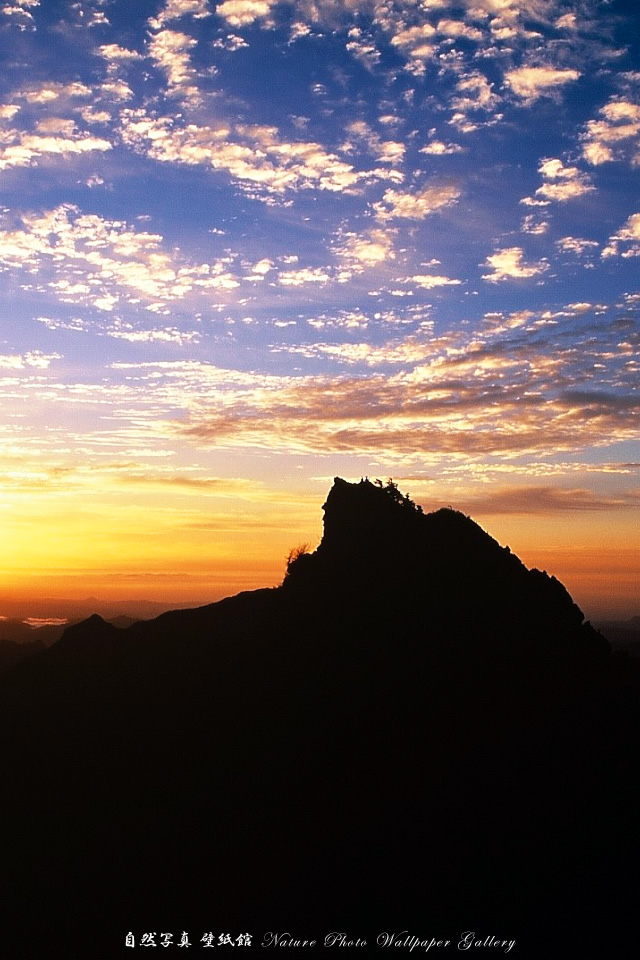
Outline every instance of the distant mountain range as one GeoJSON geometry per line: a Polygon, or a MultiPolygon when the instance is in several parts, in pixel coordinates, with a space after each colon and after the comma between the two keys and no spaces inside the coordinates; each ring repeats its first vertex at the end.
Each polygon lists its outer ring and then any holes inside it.
{"type": "Polygon", "coordinates": [[[371,953],[381,932],[397,930],[457,943],[464,931],[516,942],[512,956],[539,959],[630,956],[626,935],[638,905],[637,745],[640,728],[640,663],[615,653],[553,576],[527,568],[469,518],[451,508],[424,515],[394,484],[350,483],[336,479],[324,506],[324,535],[316,551],[293,550],[281,587],[244,593],[204,607],[175,611],[122,629],[97,615],[68,628],[58,642],[14,666],[1,681],[0,727],[4,734],[3,895],[13,958],[36,956],[46,934],[51,956],[127,957],[126,932],[190,931],[192,943],[208,931],[252,932],[257,946],[268,930],[320,941],[332,930],[367,939],[371,953]]]}
{"type": "MultiPolygon", "coordinates": [[[[64,621],[60,623],[47,623],[36,626],[32,623],[23,620],[5,619],[0,621],[0,674],[14,667],[18,662],[35,654],[57,642],[63,635],[68,626],[73,625],[74,621],[64,621]]],[[[124,629],[136,621],[133,617],[120,616],[108,621],[116,627],[124,629]]]]}
{"type": "Polygon", "coordinates": [[[16,600],[4,599],[0,604],[0,674],[11,668],[20,661],[58,641],[68,627],[97,613],[116,627],[125,628],[135,621],[156,617],[171,607],[167,604],[145,600],[103,601],[91,596],[81,601],[69,599],[44,597],[39,599],[16,600]]]}
{"type": "MultiPolygon", "coordinates": [[[[119,616],[126,616],[136,619],[150,619],[171,608],[170,604],[145,600],[105,601],[95,597],[78,600],[46,596],[41,598],[15,599],[5,597],[0,602],[0,614],[11,620],[42,619],[64,619],[74,621],[85,619],[96,612],[109,621],[119,616]]],[[[186,608],[193,604],[183,604],[186,608]]]]}

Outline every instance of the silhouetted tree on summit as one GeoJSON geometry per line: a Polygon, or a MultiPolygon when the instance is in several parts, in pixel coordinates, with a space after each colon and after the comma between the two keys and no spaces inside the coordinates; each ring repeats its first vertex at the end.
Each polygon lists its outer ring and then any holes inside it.
{"type": "Polygon", "coordinates": [[[403,495],[398,486],[391,477],[384,483],[379,479],[375,479],[375,485],[385,493],[390,499],[394,503],[408,508],[414,511],[422,513],[422,508],[411,499],[408,493],[403,495]]]}

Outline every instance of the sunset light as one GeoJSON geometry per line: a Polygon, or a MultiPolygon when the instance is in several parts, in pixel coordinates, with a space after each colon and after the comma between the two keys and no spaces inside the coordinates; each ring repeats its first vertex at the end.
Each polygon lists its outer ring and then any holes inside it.
{"type": "Polygon", "coordinates": [[[545,0],[224,0],[162,0],[130,4],[119,0],[16,0],[0,9],[0,179],[0,327],[0,601],[46,597],[154,600],[167,605],[204,603],[283,580],[289,549],[321,538],[321,504],[334,476],[392,479],[427,511],[449,504],[468,514],[524,561],[560,578],[588,618],[640,615],[638,388],[640,212],[640,70],[636,10],[621,2],[545,0]]]}

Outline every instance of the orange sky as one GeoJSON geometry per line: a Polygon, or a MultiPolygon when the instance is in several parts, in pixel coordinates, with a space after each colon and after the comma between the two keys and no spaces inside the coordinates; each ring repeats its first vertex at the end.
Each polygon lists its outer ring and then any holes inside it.
{"type": "Polygon", "coordinates": [[[470,515],[517,554],[563,579],[588,616],[640,614],[638,400],[640,325],[640,46],[636,11],[596,0],[492,0],[380,3],[166,0],[88,4],[23,1],[0,6],[0,49],[11,68],[0,72],[0,483],[0,597],[145,598],[171,603],[206,602],[245,588],[280,583],[290,548],[320,540],[323,502],[334,476],[392,478],[426,509],[450,504],[470,515]]]}
{"type": "MultiPolygon", "coordinates": [[[[123,487],[113,482],[101,486],[85,481],[5,495],[1,517],[3,535],[0,599],[52,596],[79,600],[92,595],[104,600],[147,599],[170,604],[210,602],[239,591],[278,584],[283,577],[288,551],[303,542],[315,548],[322,534],[322,504],[332,481],[330,476],[294,482],[276,478],[271,482],[228,479],[206,485],[138,483],[123,487]]],[[[606,510],[574,490],[550,497],[545,488],[513,485],[491,494],[474,485],[398,477],[399,486],[428,510],[448,503],[469,514],[503,545],[507,545],[528,565],[544,569],[562,581],[589,618],[613,616],[625,618],[639,613],[640,549],[637,544],[638,510],[628,505],[606,510]],[[443,496],[435,488],[450,489],[443,496]]]]}

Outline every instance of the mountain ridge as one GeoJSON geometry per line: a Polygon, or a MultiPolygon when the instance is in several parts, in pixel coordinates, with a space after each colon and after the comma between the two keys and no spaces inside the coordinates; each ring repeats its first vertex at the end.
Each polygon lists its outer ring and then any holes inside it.
{"type": "MultiPolygon", "coordinates": [[[[546,621],[562,619],[559,629],[581,636],[583,642],[604,651],[609,645],[591,626],[558,579],[534,568],[530,570],[507,547],[503,547],[467,515],[447,507],[425,514],[390,481],[387,485],[371,483],[368,478],[355,485],[336,477],[324,506],[324,533],[315,551],[305,550],[289,562],[282,586],[241,593],[200,607],[162,612],[158,617],[131,625],[131,636],[145,635],[181,618],[184,623],[203,621],[209,614],[239,605],[238,597],[265,596],[275,590],[293,602],[324,602],[330,595],[338,602],[355,593],[384,588],[392,617],[402,616],[403,605],[411,616],[415,616],[415,598],[440,607],[439,619],[443,620],[443,607],[455,601],[456,609],[448,614],[460,622],[459,629],[468,628],[470,620],[502,599],[513,619],[513,628],[530,633],[530,619],[536,605],[546,621]],[[509,591],[509,596],[498,597],[497,582],[502,593],[509,591]]],[[[98,622],[91,618],[64,631],[74,638],[98,622]]]]}
{"type": "Polygon", "coordinates": [[[26,904],[38,903],[50,938],[71,937],[74,924],[104,932],[94,957],[121,956],[127,930],[182,929],[297,930],[305,937],[347,928],[359,937],[383,929],[437,926],[445,937],[480,928],[516,939],[520,958],[586,957],[593,946],[609,950],[632,914],[636,887],[623,881],[639,852],[632,825],[638,798],[634,778],[640,684],[638,670],[625,657],[616,657],[555,579],[526,567],[471,520],[451,509],[424,515],[392,485],[334,483],[326,501],[323,539],[315,551],[293,555],[281,586],[238,594],[198,609],[176,610],[120,630],[97,616],[67,629],[61,641],[18,666],[2,682],[0,725],[7,742],[4,859],[11,882],[2,893],[16,924],[26,904]]]}

